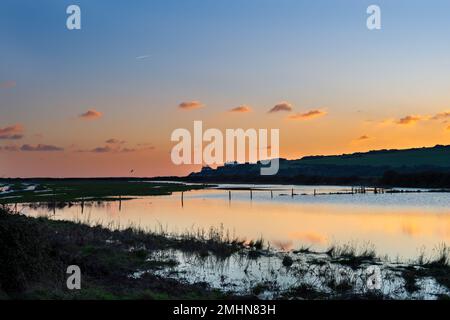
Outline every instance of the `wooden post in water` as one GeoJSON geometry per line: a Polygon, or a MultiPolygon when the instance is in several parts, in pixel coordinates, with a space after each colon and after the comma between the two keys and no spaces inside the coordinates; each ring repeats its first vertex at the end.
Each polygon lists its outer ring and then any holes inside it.
{"type": "Polygon", "coordinates": [[[292,187],[291,193],[291,197],[294,197],[294,190],[292,187]]]}
{"type": "Polygon", "coordinates": [[[272,190],[270,191],[271,195],[271,200],[273,197],[273,191],[272,190]]]}
{"type": "Polygon", "coordinates": [[[250,198],[252,201],[252,189],[250,189],[250,198]]]}
{"type": "Polygon", "coordinates": [[[182,191],[181,194],[181,206],[184,207],[184,191],[182,191]]]}
{"type": "Polygon", "coordinates": [[[56,195],[54,189],[53,190],[53,214],[55,217],[56,213],[56,195]]]}
{"type": "Polygon", "coordinates": [[[84,197],[82,197],[81,208],[81,212],[83,215],[84,211],[84,197]]]}
{"type": "Polygon", "coordinates": [[[314,196],[316,196],[316,189],[314,189],[314,196]]]}
{"type": "Polygon", "coordinates": [[[231,190],[229,190],[228,194],[229,192],[229,201],[231,201],[231,190]]]}
{"type": "Polygon", "coordinates": [[[119,211],[121,211],[122,203],[121,195],[119,195],[119,211]]]}

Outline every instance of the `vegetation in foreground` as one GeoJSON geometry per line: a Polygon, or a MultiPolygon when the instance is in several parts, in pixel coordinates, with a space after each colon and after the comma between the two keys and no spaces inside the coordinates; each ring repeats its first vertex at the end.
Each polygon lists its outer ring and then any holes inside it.
{"type": "Polygon", "coordinates": [[[0,298],[7,299],[209,299],[226,298],[220,292],[210,289],[203,283],[191,285],[145,273],[140,279],[134,279],[129,275],[141,269],[150,270],[160,268],[177,262],[173,261],[153,261],[149,258],[151,250],[171,248],[187,251],[201,250],[206,253],[221,256],[227,256],[243,247],[243,242],[226,240],[218,233],[214,231],[202,238],[187,235],[181,238],[169,238],[160,234],[148,233],[131,228],[113,231],[100,226],[89,226],[85,224],[63,221],[56,221],[45,218],[32,218],[10,212],[6,209],[0,209],[0,298]],[[69,265],[78,265],[82,271],[82,290],[68,290],[66,286],[66,270],[69,265]]]}
{"type": "Polygon", "coordinates": [[[264,240],[246,242],[231,238],[221,228],[169,236],[163,231],[147,232],[134,228],[116,230],[99,225],[90,225],[77,222],[57,221],[45,217],[33,218],[13,213],[5,208],[0,210],[0,299],[202,299],[263,298],[268,291],[276,294],[271,297],[282,299],[388,299],[393,298],[380,291],[358,292],[352,279],[336,278],[335,267],[351,268],[357,274],[369,266],[378,265],[387,269],[389,274],[396,274],[395,278],[386,280],[402,287],[409,293],[406,297],[420,297],[424,279],[430,278],[447,289],[441,298],[446,298],[450,284],[449,248],[445,246],[438,248],[436,256],[430,260],[422,256],[416,261],[386,265],[369,245],[361,248],[350,245],[332,245],[325,253],[315,252],[306,247],[287,253],[274,254],[264,246],[264,240]],[[251,281],[251,290],[237,295],[225,287],[213,288],[206,280],[190,282],[185,280],[183,274],[176,275],[180,262],[175,255],[161,259],[160,253],[175,251],[194,257],[198,264],[191,267],[196,279],[209,261],[220,268],[220,264],[226,265],[232,259],[242,259],[243,273],[251,272],[251,267],[259,269],[264,260],[279,261],[279,266],[269,272],[270,276],[258,282],[251,281]],[[68,290],[66,284],[68,265],[78,265],[82,271],[82,290],[68,290]],[[281,290],[275,279],[284,274],[289,274],[298,280],[286,290],[281,290]],[[307,277],[318,278],[311,283],[303,282],[307,277]]]}

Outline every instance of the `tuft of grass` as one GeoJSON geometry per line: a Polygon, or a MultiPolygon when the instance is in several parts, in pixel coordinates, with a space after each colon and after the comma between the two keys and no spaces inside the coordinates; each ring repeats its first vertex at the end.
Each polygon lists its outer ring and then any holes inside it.
{"type": "Polygon", "coordinates": [[[376,252],[373,246],[369,244],[365,244],[359,248],[354,243],[349,243],[341,246],[333,244],[324,252],[338,263],[349,266],[355,269],[365,262],[374,262],[377,258],[376,252]]]}
{"type": "Polygon", "coordinates": [[[239,251],[243,250],[245,247],[245,241],[235,238],[231,238],[228,231],[224,229],[223,224],[218,227],[210,227],[207,231],[200,228],[194,231],[187,231],[183,233],[168,235],[175,241],[174,246],[176,248],[188,252],[198,253],[200,256],[205,257],[211,253],[220,258],[226,258],[239,251]]]}
{"type": "MultiPolygon", "coordinates": [[[[312,251],[310,246],[302,246],[298,249],[293,251],[294,254],[298,254],[301,253],[306,254],[313,253],[313,251],[312,251]]],[[[327,251],[328,254],[328,250],[330,250],[329,248],[327,251]]]]}
{"type": "Polygon", "coordinates": [[[247,247],[257,250],[262,250],[264,247],[264,241],[262,237],[256,240],[251,240],[247,243],[247,247]]]}
{"type": "Polygon", "coordinates": [[[427,260],[423,257],[419,259],[422,268],[416,271],[417,276],[426,277],[426,276],[435,278],[436,281],[447,288],[450,288],[450,247],[443,243],[439,245],[434,249],[435,255],[431,258],[427,260]]]}
{"type": "Polygon", "coordinates": [[[433,268],[448,268],[450,265],[450,247],[449,247],[444,243],[443,243],[439,245],[434,249],[435,253],[436,251],[435,258],[425,264],[425,266],[433,268]]]}

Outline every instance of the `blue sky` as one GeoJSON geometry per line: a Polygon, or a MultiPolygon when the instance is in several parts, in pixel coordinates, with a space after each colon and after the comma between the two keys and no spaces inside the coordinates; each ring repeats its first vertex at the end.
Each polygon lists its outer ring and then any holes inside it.
{"type": "MultiPolygon", "coordinates": [[[[349,0],[310,1],[292,0],[154,0],[112,1],[4,0],[0,5],[0,82],[15,81],[15,88],[0,91],[0,128],[16,123],[24,124],[28,133],[44,133],[57,144],[88,144],[92,135],[115,135],[119,131],[135,142],[144,135],[169,134],[170,130],[197,118],[210,120],[211,125],[226,126],[217,114],[234,106],[248,103],[255,111],[255,118],[242,120],[243,125],[279,126],[281,124],[263,116],[278,101],[288,101],[301,110],[324,108],[337,120],[353,119],[356,112],[363,113],[360,120],[404,117],[410,114],[434,114],[448,108],[450,77],[450,18],[450,1],[381,1],[349,0]],[[71,120],[91,108],[106,114],[103,125],[92,126],[88,135],[83,124],[71,120]],[[82,12],[82,31],[66,30],[66,7],[71,4],[80,5],[82,12]],[[371,4],[380,5],[382,15],[382,30],[370,32],[366,27],[366,7],[371,4]],[[207,106],[201,114],[180,115],[174,111],[181,101],[201,100],[207,106]]],[[[306,149],[301,154],[320,152],[320,148],[306,149]]]]}
{"type": "MultiPolygon", "coordinates": [[[[450,3],[446,1],[377,1],[381,7],[383,28],[380,32],[368,32],[365,26],[366,7],[374,1],[348,0],[344,1],[254,0],[209,1],[203,0],[175,1],[109,1],[101,0],[79,1],[31,1],[16,0],[2,2],[0,26],[2,60],[0,66],[1,78],[19,81],[24,88],[22,100],[41,100],[45,106],[54,100],[65,99],[75,104],[89,98],[98,98],[100,90],[123,96],[146,97],[150,95],[160,104],[190,96],[201,96],[224,103],[234,97],[262,101],[287,96],[295,98],[300,95],[303,101],[314,101],[325,92],[324,102],[340,100],[340,92],[355,88],[362,95],[379,95],[378,87],[386,89],[401,82],[414,88],[422,86],[420,77],[430,77],[429,81],[438,81],[445,77],[450,45],[447,36],[450,29],[450,3]],[[65,29],[65,8],[70,4],[79,4],[82,10],[82,31],[69,31],[65,29]],[[42,91],[52,93],[52,98],[42,99],[42,91]],[[136,61],[135,57],[149,55],[148,59],[136,61]],[[408,75],[406,69],[411,69],[413,76],[408,75]]],[[[30,112],[24,104],[19,103],[13,110],[30,112]]]]}

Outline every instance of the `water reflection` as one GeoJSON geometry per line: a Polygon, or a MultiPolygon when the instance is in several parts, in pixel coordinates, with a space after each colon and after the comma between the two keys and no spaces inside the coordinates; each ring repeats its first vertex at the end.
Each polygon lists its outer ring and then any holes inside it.
{"type": "Polygon", "coordinates": [[[372,243],[376,248],[378,254],[404,258],[416,257],[423,248],[430,252],[437,244],[450,242],[450,193],[349,194],[313,195],[315,188],[317,194],[321,193],[342,191],[342,187],[314,187],[294,186],[296,196],[291,197],[290,186],[265,186],[251,192],[247,190],[206,190],[178,193],[168,196],[145,197],[128,201],[116,202],[85,202],[83,206],[71,204],[54,208],[50,204],[45,208],[36,205],[23,208],[22,211],[32,215],[42,215],[48,213],[49,208],[55,209],[55,219],[86,220],[124,226],[131,224],[153,230],[161,226],[171,232],[182,232],[223,225],[233,237],[256,239],[262,237],[274,247],[284,250],[297,249],[304,246],[317,250],[324,250],[332,243],[372,243]]]}

